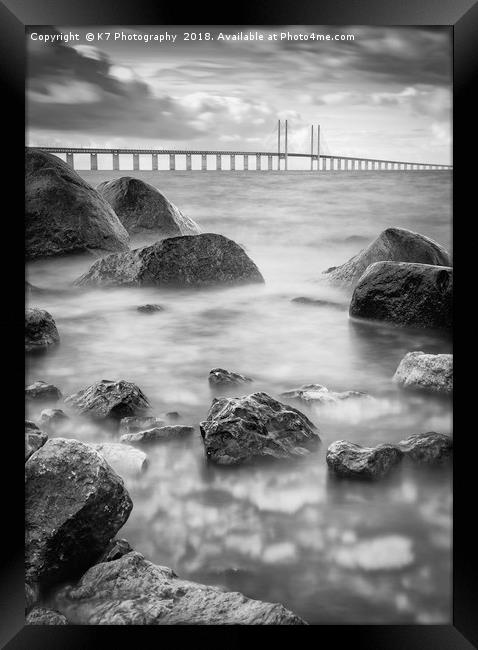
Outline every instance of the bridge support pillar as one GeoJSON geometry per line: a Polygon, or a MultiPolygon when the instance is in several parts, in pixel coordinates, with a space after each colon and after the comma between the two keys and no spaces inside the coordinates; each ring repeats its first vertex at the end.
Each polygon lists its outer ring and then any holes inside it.
{"type": "Polygon", "coordinates": [[[231,154],[233,155],[230,155],[230,170],[233,171],[235,170],[235,155],[231,154]]]}
{"type": "Polygon", "coordinates": [[[272,156],[268,156],[268,170],[271,171],[272,171],[273,168],[272,163],[273,165],[273,160],[272,156]]]}
{"type": "Polygon", "coordinates": [[[119,153],[117,152],[113,152],[113,170],[115,171],[119,171],[120,167],[119,162],[119,153]]]}
{"type": "Polygon", "coordinates": [[[97,170],[98,168],[97,158],[97,154],[95,153],[91,153],[90,156],[90,169],[93,170],[97,170]]]}
{"type": "Polygon", "coordinates": [[[261,156],[260,154],[256,154],[256,170],[260,170],[262,169],[261,162],[261,156]]]}
{"type": "Polygon", "coordinates": [[[338,170],[341,170],[342,168],[342,160],[340,157],[338,160],[338,170]]]}
{"type": "Polygon", "coordinates": [[[192,158],[190,153],[186,154],[186,169],[187,171],[191,171],[192,167],[192,163],[191,160],[192,158]]]}
{"type": "Polygon", "coordinates": [[[202,154],[201,157],[201,170],[203,171],[207,171],[207,156],[206,154],[202,154]]]}
{"type": "Polygon", "coordinates": [[[356,161],[354,158],[352,161],[352,170],[354,170],[355,172],[356,166],[356,161]]]}
{"type": "Polygon", "coordinates": [[[135,153],[134,155],[133,153],[133,170],[138,170],[140,169],[139,162],[139,154],[135,153]]]}
{"type": "Polygon", "coordinates": [[[158,169],[158,154],[152,154],[152,170],[157,171],[158,169]]]}
{"type": "Polygon", "coordinates": [[[176,158],[175,154],[169,154],[169,169],[170,171],[174,171],[176,168],[176,158]]]}
{"type": "Polygon", "coordinates": [[[216,170],[222,170],[222,158],[220,154],[217,154],[216,157],[216,170]]]}
{"type": "Polygon", "coordinates": [[[248,155],[244,155],[243,160],[244,158],[243,168],[244,170],[248,170],[248,155]]]}
{"type": "Polygon", "coordinates": [[[70,152],[67,152],[66,155],[66,161],[69,166],[74,169],[74,154],[70,152]]]}
{"type": "Polygon", "coordinates": [[[327,169],[327,160],[326,158],[322,158],[322,171],[326,171],[327,169]]]}

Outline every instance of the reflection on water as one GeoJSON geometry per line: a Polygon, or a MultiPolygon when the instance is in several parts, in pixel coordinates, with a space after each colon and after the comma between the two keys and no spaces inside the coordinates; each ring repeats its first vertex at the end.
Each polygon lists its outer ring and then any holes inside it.
{"type": "MultiPolygon", "coordinates": [[[[390,381],[400,360],[407,351],[451,352],[451,342],[442,334],[353,321],[335,305],[306,305],[290,301],[302,295],[341,304],[349,302],[349,294],[324,282],[321,270],[345,261],[388,225],[408,227],[450,246],[450,178],[446,172],[354,174],[164,173],[141,172],[141,178],[157,186],[205,231],[223,233],[244,246],[265,277],[265,285],[202,291],[145,289],[79,290],[70,283],[92,263],[88,255],[37,261],[28,266],[28,281],[50,291],[30,298],[30,304],[50,310],[57,322],[62,344],[55,349],[28,359],[28,381],[39,379],[57,384],[66,395],[102,378],[136,381],[150,399],[154,416],[178,410],[181,422],[197,428],[192,438],[149,448],[149,467],[143,476],[126,480],[135,506],[121,534],[155,563],[171,566],[182,576],[243,591],[247,596],[283,603],[311,622],[441,623],[450,622],[451,468],[418,469],[405,464],[377,486],[336,480],[328,474],[324,457],[328,443],[343,438],[362,444],[397,441],[413,433],[433,430],[451,434],[451,400],[401,391],[390,381]],[[263,390],[274,396],[303,384],[320,383],[335,391],[354,390],[369,392],[370,398],[351,399],[327,406],[292,404],[304,411],[319,428],[322,444],[318,451],[304,459],[231,469],[207,466],[197,424],[206,416],[212,397],[207,378],[210,368],[220,366],[255,378],[250,390],[263,390]],[[137,305],[157,302],[165,309],[150,316],[136,312],[137,305]]],[[[67,434],[85,440],[111,440],[115,434],[73,418],[67,434]]],[[[81,173],[94,184],[116,175],[112,172],[81,173]]]]}

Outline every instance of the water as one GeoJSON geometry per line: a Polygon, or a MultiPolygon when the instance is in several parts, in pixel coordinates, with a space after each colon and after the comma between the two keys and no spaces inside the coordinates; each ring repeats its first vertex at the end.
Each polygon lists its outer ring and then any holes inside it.
{"type": "MultiPolygon", "coordinates": [[[[238,590],[253,598],[282,603],[312,623],[451,623],[451,468],[415,468],[404,465],[391,476],[374,486],[334,480],[328,473],[324,456],[330,442],[343,438],[362,444],[401,440],[409,434],[433,430],[451,434],[451,402],[447,399],[400,391],[390,380],[400,360],[407,351],[451,352],[451,341],[442,334],[350,321],[347,310],[350,295],[325,283],[321,271],[348,259],[389,225],[411,228],[451,248],[451,176],[446,172],[351,173],[161,172],[80,172],[93,185],[115,176],[135,174],[159,188],[206,232],[221,232],[244,246],[265,277],[265,285],[202,291],[163,291],[156,289],[77,290],[70,283],[93,262],[87,255],[30,262],[27,273],[30,283],[50,290],[29,303],[52,312],[61,336],[61,346],[28,360],[27,379],[53,382],[67,395],[99,379],[125,379],[138,383],[152,403],[152,415],[178,410],[181,423],[195,425],[195,435],[188,440],[160,445],[149,451],[150,467],[140,478],[125,480],[135,508],[120,534],[154,563],[170,566],[183,577],[238,590]],[[277,398],[281,392],[306,383],[320,383],[333,390],[360,390],[370,393],[372,400],[354,400],[327,407],[300,407],[319,427],[322,444],[319,451],[300,461],[270,463],[232,469],[206,466],[198,424],[206,416],[212,397],[206,376],[216,365],[254,377],[253,390],[264,390],[277,398]],[[290,302],[297,295],[333,301],[339,306],[310,306],[290,302]],[[165,311],[152,315],[138,313],[135,306],[150,302],[163,304],[165,311]]],[[[72,437],[98,441],[111,439],[112,434],[75,419],[72,437]]]]}

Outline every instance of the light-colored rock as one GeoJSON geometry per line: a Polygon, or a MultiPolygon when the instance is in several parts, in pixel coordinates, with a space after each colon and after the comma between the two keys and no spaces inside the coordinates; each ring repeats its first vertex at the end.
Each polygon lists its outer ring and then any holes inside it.
{"type": "Polygon", "coordinates": [[[154,428],[160,428],[166,425],[165,421],[159,418],[152,416],[132,416],[121,418],[119,432],[121,434],[127,434],[134,433],[154,428]]]}
{"type": "Polygon", "coordinates": [[[147,430],[123,434],[120,439],[120,442],[127,444],[147,445],[157,442],[161,442],[170,440],[179,439],[192,434],[194,431],[194,427],[179,425],[170,425],[157,428],[152,428],[147,430]]]}
{"type": "Polygon", "coordinates": [[[329,391],[325,386],[318,384],[307,384],[295,389],[282,393],[280,397],[299,400],[303,402],[311,402],[321,404],[333,404],[349,398],[364,397],[369,397],[366,393],[352,390],[341,392],[329,391]]]}
{"type": "Polygon", "coordinates": [[[214,387],[235,386],[253,381],[252,379],[243,375],[221,368],[213,368],[210,372],[208,378],[209,384],[214,387]]]}
{"type": "Polygon", "coordinates": [[[446,435],[434,432],[426,432],[428,433],[416,434],[411,436],[404,440],[400,441],[397,445],[406,457],[417,463],[428,464],[439,464],[450,459],[453,452],[453,441],[451,437],[446,435]]]}
{"type": "Polygon", "coordinates": [[[393,380],[400,385],[406,388],[420,389],[434,392],[447,393],[453,393],[453,354],[426,354],[421,351],[408,352],[400,363],[394,375],[393,380]]]}
{"type": "Polygon", "coordinates": [[[40,423],[44,430],[50,433],[56,431],[61,430],[64,425],[69,421],[69,417],[65,414],[63,410],[59,409],[45,409],[41,411],[40,419],[40,423]]]}
{"type": "Polygon", "coordinates": [[[147,468],[148,462],[147,455],[140,450],[126,444],[118,443],[97,443],[92,445],[105,459],[108,464],[122,477],[133,477],[139,475],[147,468]]]}
{"type": "Polygon", "coordinates": [[[332,443],[328,448],[326,456],[326,460],[329,467],[336,475],[341,477],[371,480],[376,480],[388,474],[391,469],[401,461],[403,455],[402,451],[392,444],[382,444],[375,447],[362,447],[354,443],[343,440],[339,440],[332,443]]]}
{"type": "Polygon", "coordinates": [[[58,388],[51,384],[41,381],[37,381],[25,388],[25,398],[28,400],[36,400],[40,402],[55,402],[62,399],[62,393],[58,388]]]}

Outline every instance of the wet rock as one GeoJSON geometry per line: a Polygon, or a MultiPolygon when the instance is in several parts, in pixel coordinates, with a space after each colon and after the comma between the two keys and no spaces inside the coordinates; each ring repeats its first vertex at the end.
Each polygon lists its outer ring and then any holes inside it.
{"type": "Polygon", "coordinates": [[[400,462],[403,456],[403,452],[396,446],[391,444],[382,444],[371,448],[367,447],[363,447],[357,444],[343,440],[339,440],[332,443],[328,448],[326,456],[326,460],[329,467],[336,475],[341,477],[374,480],[381,478],[387,474],[396,465],[400,462]]]}
{"type": "Polygon", "coordinates": [[[71,624],[104,625],[295,625],[305,624],[303,620],[279,604],[272,604],[249,599],[237,592],[226,592],[219,588],[182,580],[169,568],[154,565],[137,552],[131,552],[115,561],[95,565],[84,575],[76,587],[66,587],[57,594],[54,605],[67,617],[71,624]]]}
{"type": "Polygon", "coordinates": [[[114,561],[133,551],[133,549],[127,540],[121,538],[119,539],[115,539],[111,541],[104,552],[101,556],[96,563],[97,564],[104,562],[109,562],[114,561]]]}
{"type": "Polygon", "coordinates": [[[406,457],[417,463],[432,464],[439,464],[449,459],[453,452],[453,441],[451,437],[446,435],[433,432],[427,432],[413,435],[402,441],[397,445],[406,457]]]}
{"type": "Polygon", "coordinates": [[[215,387],[219,386],[238,385],[254,381],[250,378],[240,374],[220,368],[215,368],[210,371],[208,378],[209,384],[215,387]]]}
{"type": "Polygon", "coordinates": [[[101,182],[96,189],[111,206],[123,225],[130,234],[146,231],[154,231],[158,238],[199,234],[200,230],[197,224],[193,220],[186,216],[156,188],[137,178],[125,176],[117,179],[101,182]]]}
{"type": "Polygon", "coordinates": [[[355,285],[368,266],[376,262],[385,261],[405,262],[444,266],[451,266],[450,257],[446,250],[436,242],[429,238],[417,233],[401,228],[392,227],[385,230],[368,246],[341,266],[332,267],[325,272],[331,280],[351,286],[355,285]]]}
{"type": "Polygon", "coordinates": [[[132,502],[122,480],[99,453],[91,445],[70,439],[57,438],[48,441],[25,464],[25,524],[26,528],[25,553],[26,580],[44,587],[76,576],[87,569],[106,548],[109,542],[126,521],[132,509],[132,502]]]}
{"type": "Polygon", "coordinates": [[[148,467],[148,459],[145,453],[126,444],[118,443],[97,443],[92,445],[105,459],[108,464],[122,477],[133,477],[142,473],[148,467]]]}
{"type": "Polygon", "coordinates": [[[37,607],[37,608],[32,609],[26,618],[26,625],[68,625],[68,621],[63,615],[56,611],[50,609],[37,607]]]}
{"type": "Polygon", "coordinates": [[[214,399],[205,421],[199,424],[208,459],[220,464],[228,465],[242,463],[256,457],[288,458],[307,454],[320,440],[316,427],[303,413],[270,397],[267,393],[260,392],[238,398],[224,398],[214,399]]]}
{"type": "Polygon", "coordinates": [[[71,167],[54,155],[33,149],[26,150],[25,209],[26,235],[26,254],[28,258],[57,255],[93,249],[99,252],[127,250],[129,236],[111,207],[99,193],[79,176],[71,167]]]}
{"type": "Polygon", "coordinates": [[[54,320],[50,313],[42,309],[34,308],[27,308],[25,312],[25,352],[31,352],[37,350],[43,350],[52,345],[59,343],[60,337],[54,320]]]}
{"type": "Polygon", "coordinates": [[[291,299],[291,302],[301,304],[319,307],[332,307],[340,309],[345,309],[348,307],[342,304],[331,301],[319,299],[316,299],[308,297],[301,296],[291,299]]]}
{"type": "Polygon", "coordinates": [[[163,307],[157,304],[146,304],[137,307],[137,311],[144,313],[151,314],[163,311],[163,307]]]}
{"type": "Polygon", "coordinates": [[[453,392],[453,354],[426,354],[421,351],[408,352],[400,363],[393,378],[395,382],[406,388],[421,389],[434,392],[449,393],[453,392]]]}
{"type": "Polygon", "coordinates": [[[304,402],[311,402],[323,404],[337,403],[339,401],[353,397],[369,397],[366,393],[352,390],[348,391],[340,392],[329,391],[326,387],[319,384],[308,384],[292,390],[281,393],[281,396],[289,399],[297,399],[304,402]]]}
{"type": "Polygon", "coordinates": [[[25,397],[29,400],[34,400],[48,402],[46,401],[53,402],[62,399],[62,393],[58,388],[51,384],[41,381],[37,381],[25,388],[25,397]]]}
{"type": "Polygon", "coordinates": [[[121,419],[119,431],[120,434],[127,434],[134,433],[148,429],[162,427],[166,425],[165,421],[159,418],[152,416],[134,416],[132,417],[126,417],[121,419]]]}
{"type": "Polygon", "coordinates": [[[25,421],[25,463],[30,457],[30,456],[44,445],[48,439],[48,435],[44,432],[39,429],[36,424],[30,421],[25,421]]]}
{"type": "Polygon", "coordinates": [[[218,285],[233,285],[265,281],[256,266],[239,245],[222,235],[209,233],[191,236],[174,237],[125,253],[113,254],[95,262],[88,271],[77,280],[76,284],[82,286],[147,286],[170,287],[202,287],[218,285]]]}
{"type": "Polygon", "coordinates": [[[452,329],[453,270],[449,267],[420,264],[389,262],[378,262],[368,267],[356,286],[352,296],[349,314],[354,317],[384,321],[395,325],[421,328],[452,329]]]}
{"type": "Polygon", "coordinates": [[[133,433],[128,433],[121,436],[120,442],[128,444],[148,444],[166,441],[174,439],[179,439],[185,436],[191,435],[194,431],[194,427],[177,425],[159,427],[133,433]]]}
{"type": "Polygon", "coordinates": [[[65,403],[81,414],[90,416],[97,419],[112,418],[117,420],[140,413],[149,408],[149,402],[139,387],[133,383],[123,380],[117,381],[101,380],[64,399],[65,403]]]}
{"type": "Polygon", "coordinates": [[[48,432],[58,431],[70,418],[65,414],[63,410],[59,409],[45,409],[41,412],[40,419],[40,423],[44,430],[48,432]]]}

